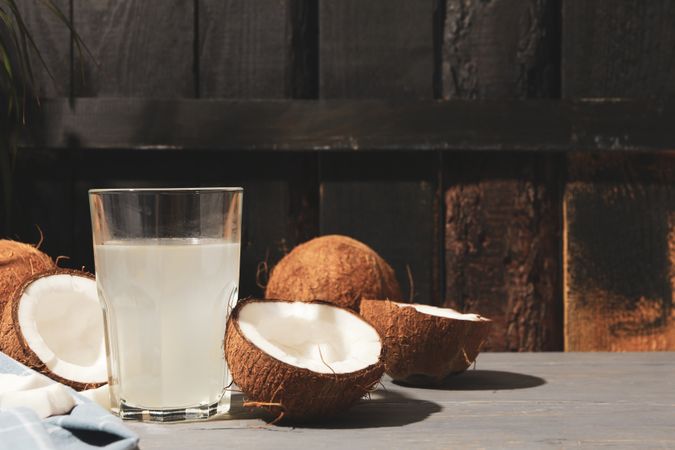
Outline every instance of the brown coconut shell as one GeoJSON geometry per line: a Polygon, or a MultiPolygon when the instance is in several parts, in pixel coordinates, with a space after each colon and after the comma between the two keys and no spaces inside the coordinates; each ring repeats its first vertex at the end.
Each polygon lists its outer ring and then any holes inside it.
{"type": "Polygon", "coordinates": [[[69,386],[78,391],[99,387],[107,383],[83,383],[65,379],[51,372],[27,344],[24,336],[19,325],[18,312],[21,299],[25,291],[34,281],[47,276],[65,274],[95,279],[94,275],[81,271],[62,269],[56,269],[35,274],[26,280],[14,293],[9,302],[5,303],[0,320],[0,350],[10,357],[58,382],[69,386]]]}
{"type": "Polygon", "coordinates": [[[383,298],[397,300],[402,298],[400,286],[390,265],[368,246],[354,239],[339,235],[329,235],[313,239],[296,247],[277,264],[272,271],[266,289],[265,298],[307,301],[320,299],[357,311],[361,298],[383,298]]]}
{"type": "MultiPolygon", "coordinates": [[[[234,382],[246,395],[252,406],[258,406],[266,409],[285,421],[298,422],[312,422],[333,416],[347,409],[374,388],[384,374],[384,365],[380,356],[378,362],[356,372],[341,374],[332,374],[319,373],[290,365],[267,354],[258,348],[242,334],[238,321],[239,311],[250,302],[275,301],[294,302],[282,300],[266,300],[250,299],[240,302],[234,309],[228,321],[225,343],[226,359],[234,382]]],[[[336,308],[334,304],[317,301],[313,303],[324,303],[336,308]]],[[[360,318],[356,313],[349,312],[360,318]]]]}
{"type": "Polygon", "coordinates": [[[5,303],[9,301],[16,289],[20,287],[26,280],[35,274],[56,268],[55,264],[50,257],[33,246],[28,244],[10,240],[0,240],[0,311],[5,303]]]}
{"type": "Polygon", "coordinates": [[[411,307],[400,307],[393,301],[362,299],[360,314],[377,329],[383,340],[385,351],[385,372],[395,380],[417,385],[440,384],[447,376],[465,371],[475,360],[483,344],[486,340],[492,323],[489,319],[475,320],[465,320],[434,316],[422,313],[411,307]]]}

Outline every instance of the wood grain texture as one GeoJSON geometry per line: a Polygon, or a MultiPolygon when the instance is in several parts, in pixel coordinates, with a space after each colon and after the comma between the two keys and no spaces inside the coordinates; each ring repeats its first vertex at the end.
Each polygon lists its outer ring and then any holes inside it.
{"type": "MultiPolygon", "coordinates": [[[[253,2],[242,0],[199,0],[199,96],[211,98],[310,98],[316,96],[317,33],[316,2],[305,0],[266,0],[253,2]]],[[[318,204],[317,157],[313,155],[268,153],[258,155],[238,153],[205,154],[200,163],[201,181],[210,185],[240,185],[244,187],[244,200],[241,281],[240,297],[251,296],[261,297],[268,273],[275,263],[296,245],[318,234],[318,204]]],[[[234,133],[240,127],[226,128],[223,114],[205,114],[219,130],[229,129],[228,133],[234,133]]],[[[259,134],[261,123],[275,114],[239,116],[246,122],[256,125],[259,134]]],[[[216,148],[224,146],[211,136],[216,148]]]]}
{"type": "Polygon", "coordinates": [[[555,0],[446,0],[445,5],[445,22],[442,43],[442,86],[441,93],[443,98],[527,98],[556,96],[559,91],[559,2],[555,0]]]}
{"type": "Polygon", "coordinates": [[[572,351],[623,351],[675,349],[675,310],[673,306],[673,267],[672,220],[675,210],[675,159],[672,154],[615,156],[611,158],[595,155],[572,154],[569,158],[569,178],[565,194],[565,348],[572,351]]]}
{"type": "Polygon", "coordinates": [[[320,152],[377,150],[382,151],[497,151],[564,152],[574,150],[609,152],[671,150],[675,139],[672,117],[675,113],[675,101],[666,99],[659,101],[628,100],[624,101],[490,100],[417,101],[359,100],[286,101],[278,100],[263,101],[174,99],[169,100],[106,98],[82,98],[74,100],[58,99],[46,101],[28,115],[30,126],[25,129],[22,145],[26,147],[57,148],[63,149],[78,147],[93,150],[123,148],[142,150],[146,149],[237,151],[315,151],[320,152]]]}
{"type": "Polygon", "coordinates": [[[242,186],[244,190],[242,252],[240,283],[240,298],[251,296],[262,298],[269,271],[278,261],[296,245],[318,235],[318,200],[317,155],[298,153],[292,154],[264,153],[258,154],[234,153],[202,154],[199,163],[201,173],[200,184],[212,186],[242,186]]]}
{"type": "MultiPolygon", "coordinates": [[[[669,249],[670,217],[674,207],[672,155],[626,155],[607,158],[600,155],[572,155],[568,159],[569,180],[565,195],[565,344],[567,350],[664,350],[675,346],[669,249]]],[[[675,6],[669,2],[605,1],[591,3],[573,0],[563,3],[563,94],[566,98],[585,97],[663,97],[675,91],[672,73],[675,63],[675,49],[670,43],[675,37],[675,6]]],[[[620,143],[624,135],[618,132],[611,141],[620,143]]]]}
{"type": "Polygon", "coordinates": [[[560,157],[525,154],[462,154],[446,155],[445,163],[445,305],[462,311],[478,313],[494,320],[486,350],[513,351],[559,350],[562,346],[562,316],[558,274],[559,268],[559,202],[558,181],[560,177],[560,157]]]}
{"type": "Polygon", "coordinates": [[[320,33],[319,50],[320,55],[319,86],[320,98],[433,98],[434,57],[433,26],[434,0],[372,0],[368,1],[354,0],[321,0],[319,12],[320,33]]]}
{"type": "Polygon", "coordinates": [[[322,155],[320,159],[320,234],[345,234],[366,243],[382,256],[394,269],[405,298],[419,303],[439,303],[439,262],[438,221],[437,154],[400,153],[385,155],[379,153],[367,152],[362,154],[334,154],[322,155]],[[414,291],[411,299],[407,265],[411,271],[414,291]]]}
{"type": "Polygon", "coordinates": [[[668,1],[613,0],[587,1],[583,0],[567,0],[562,2],[563,12],[563,64],[562,71],[564,97],[659,97],[675,93],[675,79],[672,75],[675,69],[675,3],[668,1]]]}
{"type": "Polygon", "coordinates": [[[73,0],[74,23],[80,35],[92,52],[95,59],[85,58],[80,67],[80,61],[75,61],[75,69],[84,71],[84,77],[75,77],[75,95],[79,97],[109,96],[163,98],[194,97],[193,51],[194,43],[194,10],[192,1],[176,0],[98,0],[94,2],[86,0],[73,0]]]}
{"type": "MultiPolygon", "coordinates": [[[[558,255],[560,192],[559,160],[555,156],[543,157],[522,154],[505,157],[496,154],[476,155],[460,154],[446,156],[443,176],[445,208],[445,305],[467,312],[479,313],[495,320],[487,349],[505,351],[558,350],[562,348],[561,303],[558,255]]],[[[442,49],[442,97],[448,98],[480,99],[554,97],[558,95],[556,1],[528,1],[502,0],[488,1],[446,1],[442,49]]]]}
{"type": "Polygon", "coordinates": [[[308,96],[301,86],[313,84],[306,71],[312,70],[312,61],[306,49],[310,40],[317,41],[316,31],[312,37],[306,31],[312,27],[312,21],[317,19],[306,11],[310,6],[306,0],[265,0],[252,2],[244,0],[199,0],[199,25],[200,89],[202,97],[241,98],[283,98],[308,96]]]}
{"type": "Polygon", "coordinates": [[[297,449],[300,441],[306,448],[344,449],[347,442],[351,448],[384,449],[438,449],[459,448],[476,449],[608,448],[631,450],[637,448],[672,448],[675,444],[672,428],[675,416],[672,405],[675,401],[675,353],[621,354],[502,353],[479,355],[477,367],[447,381],[440,389],[411,388],[395,384],[385,377],[383,386],[342,415],[330,420],[306,426],[291,427],[266,425],[257,412],[243,407],[241,394],[233,393],[232,413],[223,420],[166,425],[132,422],[125,423],[141,436],[141,448],[166,450],[187,448],[222,449],[224,441],[237,448],[297,449]]]}
{"type": "MultiPolygon", "coordinates": [[[[7,234],[9,238],[31,243],[39,243],[41,233],[44,239],[40,249],[53,258],[60,256],[71,256],[74,244],[72,211],[73,207],[73,162],[69,152],[55,152],[48,149],[23,149],[18,152],[13,179],[13,203],[11,232],[7,234]]],[[[91,247],[89,235],[79,238],[91,247]]],[[[60,267],[71,267],[66,259],[59,262],[60,267]]]]}
{"type": "MultiPolygon", "coordinates": [[[[70,95],[71,85],[71,48],[70,44],[71,34],[66,25],[55,16],[46,6],[42,0],[21,0],[16,3],[22,15],[25,24],[47,66],[48,71],[44,66],[35,52],[31,50],[31,61],[34,77],[33,89],[35,94],[41,97],[61,97],[70,95]]],[[[70,12],[70,0],[54,0],[54,4],[69,18],[70,12]]]]}
{"type": "MultiPolygon", "coordinates": [[[[87,191],[92,188],[228,186],[243,186],[244,192],[242,250],[240,281],[240,298],[248,296],[262,297],[263,291],[257,284],[258,265],[266,261],[270,267],[295,245],[317,235],[316,186],[316,156],[300,154],[252,154],[238,153],[145,151],[141,152],[116,150],[96,152],[82,150],[75,153],[73,206],[61,215],[73,217],[73,243],[70,264],[76,267],[83,265],[93,271],[93,256],[90,239],[91,231],[87,191]],[[261,160],[267,161],[263,166],[261,160]]],[[[265,273],[261,273],[260,281],[265,283],[265,273]]]]}
{"type": "MultiPolygon", "coordinates": [[[[424,303],[437,303],[439,299],[439,208],[436,169],[438,154],[416,155],[408,153],[386,155],[368,152],[369,146],[362,147],[353,134],[348,133],[347,146],[355,150],[366,150],[364,154],[343,155],[323,154],[320,159],[320,234],[345,234],[360,240],[372,247],[392,265],[402,286],[408,285],[407,264],[410,268],[414,284],[413,300],[424,303]]],[[[402,0],[388,1],[322,0],[319,9],[320,39],[319,92],[320,98],[433,98],[434,27],[434,6],[431,0],[410,2],[402,0]]]]}

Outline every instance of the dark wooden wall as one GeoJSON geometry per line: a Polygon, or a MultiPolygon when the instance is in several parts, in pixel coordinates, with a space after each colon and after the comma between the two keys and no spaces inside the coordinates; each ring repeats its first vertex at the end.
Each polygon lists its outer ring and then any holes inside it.
{"type": "Polygon", "coordinates": [[[590,350],[675,349],[675,255],[675,202],[672,154],[660,150],[674,148],[671,108],[659,106],[664,97],[675,93],[675,8],[668,1],[610,0],[366,0],[109,0],[103,1],[59,0],[94,56],[82,58],[72,49],[68,32],[33,0],[21,4],[56,79],[38,72],[36,90],[45,98],[89,99],[37,109],[17,161],[12,237],[36,242],[38,224],[46,238],[43,248],[52,255],[69,255],[68,266],[93,268],[86,192],[90,187],[240,185],[246,189],[241,287],[243,295],[260,295],[258,264],[275,262],[294,245],[319,234],[344,233],[365,241],[392,263],[406,292],[409,269],[414,281],[413,300],[481,313],[496,320],[489,347],[494,350],[590,350]]]}

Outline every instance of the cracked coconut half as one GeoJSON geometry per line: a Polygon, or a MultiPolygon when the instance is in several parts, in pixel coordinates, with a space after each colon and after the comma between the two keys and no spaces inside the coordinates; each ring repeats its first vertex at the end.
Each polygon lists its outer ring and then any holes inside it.
{"type": "Polygon", "coordinates": [[[55,380],[79,390],[97,387],[107,382],[107,376],[103,320],[94,277],[84,272],[63,270],[54,270],[37,274],[25,281],[4,306],[0,320],[0,349],[9,356],[55,380]]]}
{"type": "Polygon", "coordinates": [[[226,357],[235,383],[248,397],[249,405],[264,407],[275,413],[277,417],[295,421],[313,421],[334,415],[346,409],[369,392],[380,380],[385,368],[381,360],[382,346],[380,337],[374,328],[353,311],[324,302],[299,302],[275,300],[248,300],[238,304],[230,317],[226,334],[226,357]]]}
{"type": "Polygon", "coordinates": [[[432,385],[441,383],[448,375],[464,372],[475,360],[488,335],[492,321],[477,314],[463,314],[449,308],[441,308],[427,305],[399,303],[391,301],[363,299],[361,303],[360,314],[375,327],[382,337],[385,349],[385,361],[386,373],[395,380],[414,385],[432,385]]]}

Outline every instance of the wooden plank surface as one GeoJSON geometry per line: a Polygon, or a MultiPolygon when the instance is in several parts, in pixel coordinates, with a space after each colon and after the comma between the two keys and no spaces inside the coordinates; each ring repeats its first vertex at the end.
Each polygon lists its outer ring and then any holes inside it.
{"type": "Polygon", "coordinates": [[[294,96],[295,76],[303,69],[294,69],[294,64],[310,64],[300,56],[304,47],[295,38],[307,24],[301,23],[311,17],[294,13],[306,2],[302,0],[267,0],[251,2],[244,0],[199,0],[199,18],[200,96],[210,98],[286,98],[294,96]]]}
{"type": "Polygon", "coordinates": [[[486,2],[481,0],[456,1],[444,0],[445,16],[442,44],[442,98],[525,98],[558,96],[559,88],[559,2],[555,0],[499,0],[486,2]]]}
{"type": "Polygon", "coordinates": [[[366,2],[358,0],[321,0],[319,12],[320,42],[319,88],[320,98],[431,98],[433,94],[434,56],[433,28],[434,0],[371,0],[366,2]]]}
{"type": "Polygon", "coordinates": [[[222,151],[243,150],[314,151],[362,150],[411,151],[463,150],[528,151],[557,152],[575,150],[611,152],[671,150],[675,139],[675,129],[672,125],[675,104],[672,100],[648,101],[631,100],[584,101],[530,100],[525,101],[455,100],[446,102],[426,101],[350,100],[314,101],[280,101],[104,99],[80,98],[70,103],[66,100],[47,100],[29,116],[30,127],[24,131],[23,145],[50,148],[82,147],[92,149],[205,149],[222,151]]]}
{"type": "Polygon", "coordinates": [[[581,154],[569,156],[569,176],[565,196],[565,299],[566,349],[574,351],[603,350],[621,351],[675,349],[675,309],[673,305],[673,264],[675,253],[671,241],[673,233],[672,217],[675,213],[675,159],[672,154],[656,155],[630,155],[609,157],[581,154]]]}
{"type": "MultiPolygon", "coordinates": [[[[558,158],[554,156],[509,155],[457,153],[445,155],[443,176],[445,208],[445,305],[467,312],[480,313],[496,321],[486,348],[504,351],[558,350],[562,348],[561,303],[558,256],[560,189],[561,178],[558,158]]],[[[488,2],[476,1],[446,2],[443,38],[442,93],[445,98],[483,99],[549,97],[558,97],[556,1],[532,1],[502,0],[488,2]]]]}
{"type": "MultiPolygon", "coordinates": [[[[18,152],[13,175],[13,200],[11,232],[6,233],[9,238],[31,243],[39,243],[42,234],[44,239],[40,248],[53,258],[60,256],[70,256],[74,245],[72,208],[73,210],[73,161],[70,152],[58,152],[42,149],[23,149],[18,152]]],[[[91,247],[90,234],[76,237],[91,247]]],[[[58,263],[62,267],[71,267],[66,259],[58,263]]]]}
{"type": "MultiPolygon", "coordinates": [[[[672,311],[673,288],[670,281],[669,216],[675,207],[673,161],[669,155],[618,155],[610,159],[600,156],[570,154],[568,158],[569,181],[565,192],[565,284],[566,348],[570,350],[650,350],[675,348],[675,338],[672,311]]],[[[669,44],[674,39],[675,5],[667,1],[642,2],[630,0],[587,2],[573,0],[563,3],[563,97],[661,98],[675,91],[675,84],[670,74],[675,66],[675,47],[669,44]]],[[[609,141],[621,145],[623,133],[615,133],[609,141]]]]}
{"type": "Polygon", "coordinates": [[[71,258],[66,265],[80,268],[83,264],[89,271],[94,269],[91,242],[86,237],[91,235],[87,189],[98,188],[226,186],[242,186],[244,190],[243,225],[240,283],[240,297],[254,296],[261,297],[264,291],[257,284],[265,281],[265,274],[258,275],[258,265],[266,261],[270,267],[295,245],[317,234],[316,185],[316,157],[300,154],[236,154],[205,152],[164,152],[154,151],[140,152],[116,150],[91,153],[84,151],[76,152],[71,208],[53,216],[67,218],[71,215],[73,243],[68,254],[71,258]],[[260,165],[261,158],[267,162],[260,165]]]}
{"type": "MultiPolygon", "coordinates": [[[[75,97],[102,97],[109,96],[163,98],[194,97],[193,51],[194,47],[194,2],[181,0],[98,0],[94,2],[86,0],[73,0],[74,24],[96,59],[84,58],[84,77],[75,77],[75,97]]],[[[80,71],[80,62],[76,60],[75,67],[80,71]]]]}
{"type": "Polygon", "coordinates": [[[240,283],[240,298],[251,296],[262,298],[270,268],[297,244],[308,240],[318,234],[318,204],[317,156],[303,153],[259,153],[235,153],[201,153],[198,158],[186,156],[183,161],[194,161],[200,167],[200,184],[210,186],[242,186],[244,190],[242,252],[240,283]]]}
{"type": "Polygon", "coordinates": [[[563,62],[562,73],[564,96],[569,97],[659,97],[675,93],[675,78],[671,75],[675,69],[675,21],[675,4],[670,1],[614,0],[598,0],[591,2],[583,0],[567,0],[562,2],[563,16],[563,38],[562,42],[563,62]]]}
{"type": "Polygon", "coordinates": [[[445,305],[462,311],[478,313],[495,320],[486,349],[505,351],[558,350],[562,348],[562,301],[559,286],[559,253],[560,225],[559,208],[560,157],[545,155],[476,153],[449,155],[445,162],[445,177],[448,184],[445,190],[445,305]]]}
{"type": "MultiPolygon", "coordinates": [[[[71,95],[71,34],[67,27],[45,4],[42,0],[22,0],[16,2],[25,24],[49,70],[44,67],[36,53],[30,49],[32,66],[34,77],[34,93],[41,97],[54,97],[71,95]]],[[[70,17],[70,0],[54,0],[54,4],[68,17],[70,17]]]]}
{"type": "Polygon", "coordinates": [[[385,381],[383,386],[339,418],[310,426],[270,426],[242,407],[240,394],[235,394],[231,419],[175,425],[155,425],[128,422],[129,426],[140,434],[142,450],[184,448],[219,449],[223,447],[293,449],[299,446],[310,448],[394,449],[499,448],[529,449],[552,448],[670,448],[675,446],[672,426],[675,421],[675,378],[675,353],[616,354],[600,353],[587,354],[533,353],[524,354],[492,353],[479,356],[477,368],[451,379],[439,389],[408,388],[385,381]]]}
{"type": "Polygon", "coordinates": [[[327,154],[320,157],[320,234],[345,234],[360,240],[375,249],[394,269],[406,300],[413,300],[419,303],[438,303],[440,296],[439,266],[438,217],[439,206],[437,176],[437,156],[432,153],[419,154],[409,153],[387,154],[369,152],[358,154],[327,154]],[[408,267],[413,281],[411,287],[408,273],[408,267]]]}
{"type": "MultiPolygon", "coordinates": [[[[438,303],[440,286],[439,269],[439,202],[437,156],[432,153],[421,156],[405,152],[394,155],[367,151],[372,148],[360,146],[348,132],[350,148],[366,152],[362,154],[322,154],[319,159],[320,205],[320,234],[345,234],[361,240],[372,247],[391,263],[407,296],[420,303],[438,303]],[[409,283],[406,265],[410,270],[413,283],[409,283]]],[[[394,1],[322,0],[319,11],[320,35],[319,93],[321,98],[433,98],[433,2],[429,0],[411,2],[398,0],[394,1]]]]}

